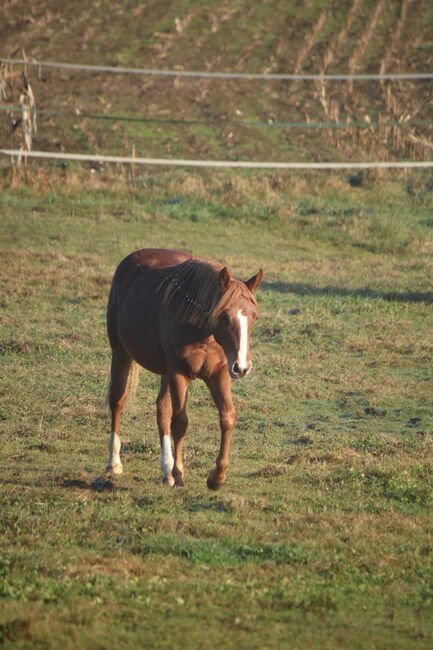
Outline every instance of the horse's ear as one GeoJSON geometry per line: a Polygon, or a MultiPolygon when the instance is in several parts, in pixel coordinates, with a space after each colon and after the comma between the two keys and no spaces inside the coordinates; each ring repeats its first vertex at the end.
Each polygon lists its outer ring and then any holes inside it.
{"type": "Polygon", "coordinates": [[[228,289],[230,282],[230,276],[226,267],[224,267],[220,272],[218,277],[219,283],[222,293],[225,293],[228,289]]]}
{"type": "Polygon", "coordinates": [[[261,268],[258,273],[254,276],[249,279],[245,283],[251,292],[254,293],[257,289],[261,282],[263,277],[263,271],[261,268]]]}

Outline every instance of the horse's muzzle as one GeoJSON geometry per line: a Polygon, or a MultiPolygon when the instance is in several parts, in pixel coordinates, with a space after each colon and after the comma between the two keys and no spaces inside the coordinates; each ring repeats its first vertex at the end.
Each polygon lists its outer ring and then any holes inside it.
{"type": "Polygon", "coordinates": [[[252,369],[252,364],[250,361],[246,367],[241,367],[237,361],[235,361],[232,366],[230,370],[231,377],[235,379],[243,378],[244,377],[250,373],[252,369]]]}

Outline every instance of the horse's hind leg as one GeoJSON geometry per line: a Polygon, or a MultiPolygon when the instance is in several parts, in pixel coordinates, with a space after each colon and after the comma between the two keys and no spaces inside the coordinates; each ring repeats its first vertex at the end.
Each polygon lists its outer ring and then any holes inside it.
{"type": "Polygon", "coordinates": [[[163,473],[163,482],[168,485],[173,486],[175,482],[172,473],[174,462],[172,450],[170,430],[172,415],[172,406],[170,390],[167,376],[161,376],[161,385],[157,400],[157,421],[161,446],[161,469],[163,473]]]}
{"type": "Polygon", "coordinates": [[[113,348],[112,354],[111,375],[111,379],[108,397],[108,401],[111,412],[111,433],[108,444],[108,450],[109,452],[106,469],[114,474],[118,474],[122,473],[123,469],[120,457],[120,421],[121,415],[124,409],[128,393],[128,382],[132,361],[121,348],[113,348]]]}

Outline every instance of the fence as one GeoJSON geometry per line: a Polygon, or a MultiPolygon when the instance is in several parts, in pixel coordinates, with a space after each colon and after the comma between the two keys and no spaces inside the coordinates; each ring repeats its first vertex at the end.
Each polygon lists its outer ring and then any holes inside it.
{"type": "Polygon", "coordinates": [[[428,80],[433,79],[433,73],[399,73],[369,74],[279,74],[237,73],[175,70],[164,70],[140,68],[132,68],[63,63],[0,58],[0,63],[19,64],[29,66],[58,68],[96,72],[143,75],[199,78],[220,79],[278,80],[283,81],[318,80],[351,81],[419,80],[428,80]]]}
{"type": "Polygon", "coordinates": [[[9,156],[18,156],[22,155],[29,157],[94,162],[102,162],[124,164],[157,165],[192,167],[232,168],[263,169],[323,170],[364,169],[411,168],[428,168],[433,167],[433,161],[425,161],[351,162],[268,162],[201,160],[151,158],[112,156],[93,154],[81,154],[33,151],[23,153],[19,150],[0,149],[0,153],[9,156]]]}
{"type": "MultiPolygon", "coordinates": [[[[375,126],[381,127],[426,126],[433,124],[431,121],[408,119],[401,120],[332,122],[281,122],[197,120],[147,118],[86,113],[79,115],[36,109],[32,90],[24,75],[26,92],[20,96],[20,106],[0,105],[0,111],[21,111],[21,120],[24,126],[24,145],[19,149],[14,147],[0,149],[0,153],[13,159],[17,157],[19,162],[23,157],[129,164],[197,167],[269,169],[314,169],[319,170],[330,169],[433,168],[433,160],[412,161],[312,162],[285,162],[222,160],[202,160],[159,158],[128,156],[109,156],[101,154],[65,153],[42,151],[32,151],[32,135],[36,128],[36,115],[71,117],[75,119],[86,119],[192,125],[197,124],[212,124],[222,126],[241,126],[267,128],[305,128],[347,129],[352,127],[370,129],[375,126]]],[[[85,71],[94,73],[125,74],[155,76],[218,79],[236,79],[270,81],[312,81],[322,83],[326,80],[331,81],[367,81],[372,82],[397,81],[428,81],[433,79],[433,73],[357,74],[261,74],[187,71],[183,70],[163,70],[90,65],[0,58],[1,65],[20,65],[85,71]]]]}

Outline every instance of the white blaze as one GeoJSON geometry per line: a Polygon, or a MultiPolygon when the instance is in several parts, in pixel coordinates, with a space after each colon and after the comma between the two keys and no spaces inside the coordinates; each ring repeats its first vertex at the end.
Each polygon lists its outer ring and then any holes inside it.
{"type": "Polygon", "coordinates": [[[171,441],[170,435],[165,435],[162,437],[161,450],[161,467],[164,477],[164,478],[168,478],[171,474],[174,464],[174,460],[172,452],[171,441]]]}
{"type": "Polygon", "coordinates": [[[249,365],[247,360],[248,352],[248,317],[239,310],[237,316],[239,321],[240,331],[240,338],[238,354],[238,363],[241,370],[245,371],[249,365]]]}

